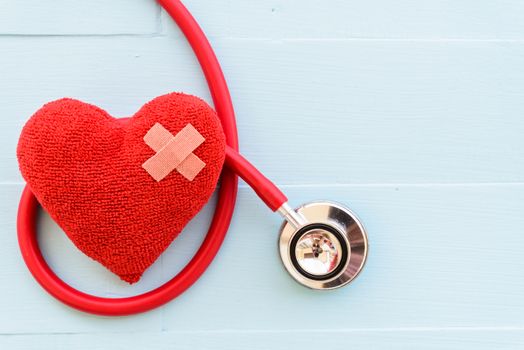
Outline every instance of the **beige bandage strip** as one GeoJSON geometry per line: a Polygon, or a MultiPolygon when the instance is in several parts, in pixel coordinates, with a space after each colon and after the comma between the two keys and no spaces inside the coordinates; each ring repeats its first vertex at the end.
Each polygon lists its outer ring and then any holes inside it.
{"type": "MultiPolygon", "coordinates": [[[[144,137],[145,143],[152,148],[155,152],[159,152],[174,136],[160,124],[156,123],[148,132],[144,137]]],[[[192,181],[196,176],[206,165],[202,160],[192,153],[191,153],[182,161],[177,168],[177,171],[187,179],[192,181]]]]}
{"type": "Polygon", "coordinates": [[[145,134],[144,139],[145,143],[153,149],[157,153],[146,161],[142,166],[156,181],[160,181],[175,169],[188,180],[192,181],[201,170],[205,167],[205,163],[192,152],[206,140],[191,124],[187,124],[178,134],[174,136],[158,122],[145,134]]]}

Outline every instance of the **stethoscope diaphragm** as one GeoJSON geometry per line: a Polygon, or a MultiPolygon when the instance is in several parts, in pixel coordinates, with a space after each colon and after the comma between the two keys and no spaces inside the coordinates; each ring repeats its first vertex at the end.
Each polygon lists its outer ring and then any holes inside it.
{"type": "Polygon", "coordinates": [[[295,210],[297,220],[286,220],[281,227],[278,247],[282,262],[289,274],[299,283],[312,289],[334,289],[345,285],[352,281],[361,271],[366,261],[368,250],[367,234],[357,217],[348,209],[341,205],[331,202],[323,201],[305,204],[295,210]]]}

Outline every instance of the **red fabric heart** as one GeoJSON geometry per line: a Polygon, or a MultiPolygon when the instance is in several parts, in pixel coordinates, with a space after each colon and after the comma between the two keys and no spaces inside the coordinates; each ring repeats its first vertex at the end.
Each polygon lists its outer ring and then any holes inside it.
{"type": "Polygon", "coordinates": [[[225,157],[225,138],[220,122],[212,108],[199,98],[179,93],[173,93],[156,98],[142,107],[132,118],[125,120],[112,118],[107,112],[95,106],[71,99],[63,99],[46,104],[31,117],[24,127],[19,140],[17,154],[21,173],[43,207],[81,251],[103,265],[129,283],[137,282],[145,270],[154,262],[209,199],[216,186],[225,157]],[[159,123],[175,135],[189,123],[205,138],[204,142],[193,151],[206,165],[191,182],[175,170],[157,183],[141,165],[156,153],[142,139],[155,123],[159,123]]]}

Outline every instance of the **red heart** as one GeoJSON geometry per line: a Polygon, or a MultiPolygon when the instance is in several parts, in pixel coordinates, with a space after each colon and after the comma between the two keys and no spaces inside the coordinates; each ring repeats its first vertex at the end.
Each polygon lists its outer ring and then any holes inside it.
{"type": "Polygon", "coordinates": [[[173,241],[190,219],[194,217],[209,199],[216,186],[225,157],[225,137],[216,113],[203,101],[196,97],[179,93],[173,93],[158,97],[145,105],[131,118],[123,121],[113,118],[102,109],[73,99],[63,99],[49,103],[36,112],[24,127],[19,140],[17,152],[21,173],[44,208],[66,233],[75,245],[87,255],[100,263],[129,283],[137,282],[143,273],[173,241]],[[157,183],[141,165],[156,153],[142,139],[155,123],[159,123],[175,135],[190,122],[206,140],[193,151],[206,165],[191,182],[175,170],[157,183]]]}

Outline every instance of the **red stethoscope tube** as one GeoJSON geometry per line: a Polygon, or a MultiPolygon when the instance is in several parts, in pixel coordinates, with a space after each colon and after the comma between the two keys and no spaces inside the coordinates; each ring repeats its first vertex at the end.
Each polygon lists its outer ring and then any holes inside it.
{"type": "Polygon", "coordinates": [[[23,258],[33,276],[46,291],[65,304],[82,311],[99,315],[116,316],[128,315],[147,311],[162,305],[175,298],[192,285],[203,273],[215,257],[226,235],[233,213],[236,199],[238,182],[237,174],[247,182],[274,212],[288,201],[284,194],[252,165],[238,153],[238,138],[234,112],[228,88],[216,56],[203,32],[195,20],[179,0],[159,0],[159,2],[176,22],[183,32],[194,51],[203,71],[210,89],[216,111],[221,121],[227,142],[225,167],[222,173],[217,205],[208,233],[200,248],[180,273],[160,287],[140,295],[122,298],[106,298],[90,295],[74,289],[59,278],[50,268],[41,254],[38,243],[36,226],[39,204],[28,185],[24,190],[20,201],[17,220],[18,240],[23,258]]]}

